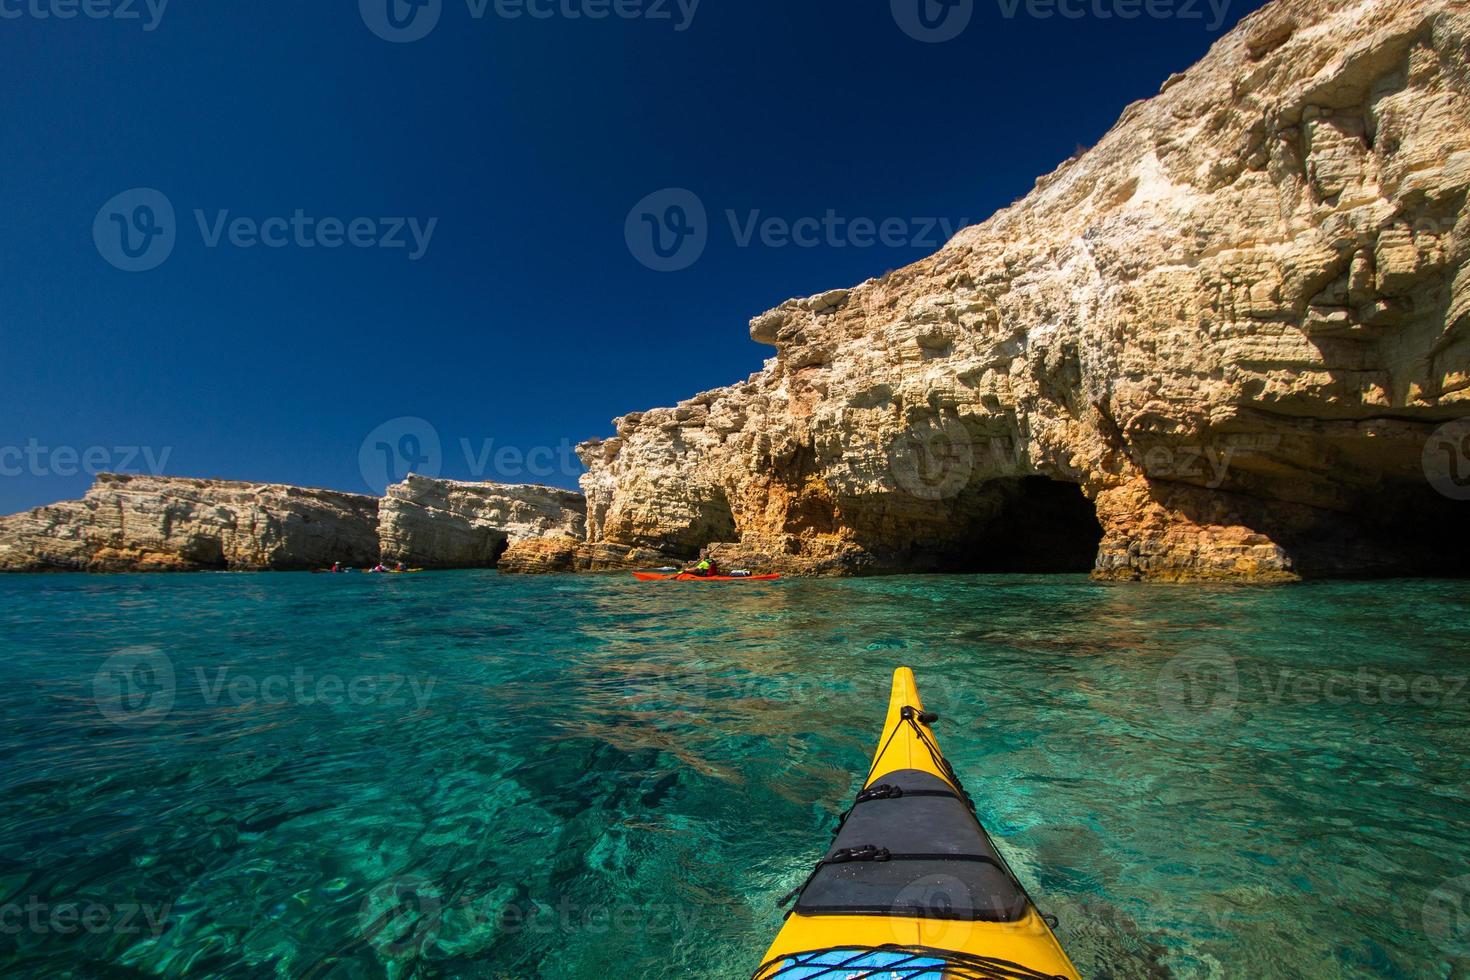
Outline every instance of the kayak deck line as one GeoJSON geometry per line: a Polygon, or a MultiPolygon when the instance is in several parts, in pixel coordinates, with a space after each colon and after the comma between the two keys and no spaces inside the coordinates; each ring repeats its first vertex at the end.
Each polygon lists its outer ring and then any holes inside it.
{"type": "Polygon", "coordinates": [[[1043,917],[978,820],[973,802],[941,750],[932,728],[939,716],[925,710],[911,669],[902,666],[895,671],[887,716],[870,769],[852,806],[840,817],[830,847],[803,882],[780,903],[797,900],[753,980],[865,976],[936,980],[941,977],[1077,980],[1079,976],[1043,917]]]}

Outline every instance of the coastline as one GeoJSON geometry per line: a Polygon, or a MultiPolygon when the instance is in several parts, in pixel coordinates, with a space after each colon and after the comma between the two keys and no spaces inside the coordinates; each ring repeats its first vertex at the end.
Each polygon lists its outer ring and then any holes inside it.
{"type": "Polygon", "coordinates": [[[1100,142],[1039,179],[1031,193],[918,262],[861,284],[791,300],[749,321],[750,337],[776,353],[745,381],[614,420],[614,435],[580,443],[583,492],[410,477],[379,498],[281,486],[102,475],[86,498],[0,519],[0,570],[228,568],[291,569],[400,561],[415,567],[497,567],[523,573],[617,569],[687,562],[707,549],[721,564],[803,576],[854,576],[1019,567],[1152,582],[1285,582],[1317,578],[1470,573],[1470,221],[1470,97],[1453,68],[1470,35],[1470,17],[1451,0],[1279,0],[1247,18],[1151,99],[1131,104],[1100,142]]]}

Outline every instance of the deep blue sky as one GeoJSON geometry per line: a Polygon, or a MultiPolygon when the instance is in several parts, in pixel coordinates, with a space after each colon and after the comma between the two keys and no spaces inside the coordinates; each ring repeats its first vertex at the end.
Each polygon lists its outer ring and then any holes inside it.
{"type": "Polygon", "coordinates": [[[0,410],[0,513],[82,494],[89,482],[64,451],[134,446],[168,453],[164,472],[366,490],[358,450],[376,425],[402,415],[426,418],[442,438],[444,475],[575,484],[575,472],[523,474],[511,459],[474,473],[459,442],[531,449],[608,434],[610,418],[743,378],[773,352],[748,340],[747,319],[790,297],[854,283],[923,257],[934,245],[793,248],[737,244],[724,212],[766,216],[979,220],[1017,199],[1079,146],[1096,142],[1130,101],[1149,96],[1259,3],[1236,0],[1221,31],[1198,19],[1005,18],[1000,0],[977,0],[973,21],[956,40],[924,45],[900,30],[888,3],[704,0],[686,31],[665,20],[473,19],[466,0],[445,0],[438,28],[417,43],[388,44],[368,30],[356,0],[243,0],[170,4],[153,32],[136,21],[36,18],[31,8],[52,0],[0,0],[18,19],[0,19],[0,217],[0,348],[6,368],[0,410]],[[403,249],[206,248],[193,210],[252,217],[438,218],[427,252],[413,263],[403,249]],[[624,238],[625,219],[641,197],[670,186],[694,190],[709,212],[709,247],[691,268],[662,274],[639,264],[624,238]],[[176,210],[176,247],[159,268],[130,274],[106,262],[93,242],[93,221],[112,196],[139,186],[160,189],[176,210]]]}

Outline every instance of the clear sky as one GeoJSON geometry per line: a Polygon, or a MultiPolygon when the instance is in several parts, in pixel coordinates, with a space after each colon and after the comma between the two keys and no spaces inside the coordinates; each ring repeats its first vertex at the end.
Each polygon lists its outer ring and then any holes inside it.
{"type": "Polygon", "coordinates": [[[746,377],[773,351],[748,340],[747,320],[788,298],[859,282],[934,252],[946,227],[981,220],[1027,193],[1035,179],[1105,133],[1129,102],[1149,96],[1260,3],[1246,0],[1098,0],[1048,0],[834,0],[526,0],[244,0],[192,3],[139,0],[0,0],[0,354],[0,513],[82,494],[95,468],[280,482],[368,492],[412,459],[447,476],[576,485],[564,446],[610,432],[609,419],[746,377]]]}

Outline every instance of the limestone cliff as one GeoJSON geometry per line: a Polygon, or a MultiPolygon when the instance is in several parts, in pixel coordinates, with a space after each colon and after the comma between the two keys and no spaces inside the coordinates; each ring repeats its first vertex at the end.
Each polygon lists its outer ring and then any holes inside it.
{"type": "MultiPolygon", "coordinates": [[[[0,519],[0,571],[90,571],[295,570],[324,567],[336,562],[362,567],[384,560],[434,568],[494,567],[509,543],[536,542],[531,548],[581,544],[585,534],[585,505],[582,494],[548,487],[459,482],[415,477],[390,488],[386,499],[277,485],[181,478],[101,475],[83,500],[64,502],[0,519]]],[[[568,567],[607,567],[589,562],[558,562],[568,567]]],[[[538,570],[532,562],[521,570],[538,570]]]]}
{"type": "Polygon", "coordinates": [[[681,558],[712,542],[731,560],[817,573],[1005,565],[1005,559],[1084,550],[1099,577],[1288,579],[1303,575],[1436,569],[1449,534],[1465,535],[1464,506],[1433,492],[1421,467],[1421,450],[1438,424],[1470,414],[1470,246],[1470,8],[1461,0],[1281,0],[1247,19],[1195,67],[1168,80],[1157,98],[1132,105],[1099,145],[1042,179],[1027,198],[958,236],[934,256],[877,280],[787,303],[751,321],[751,335],[777,353],[748,381],[616,421],[616,436],[583,444],[590,542],[608,552],[644,547],[681,558]]]}
{"type": "Polygon", "coordinates": [[[585,538],[585,501],[580,493],[542,486],[469,483],[413,476],[389,488],[380,508],[380,535],[382,558],[415,566],[449,568],[494,567],[509,544],[538,537],[575,543],[585,538]]]}
{"type": "Polygon", "coordinates": [[[269,484],[103,474],[82,500],[68,501],[0,519],[0,571],[155,571],[301,569],[330,565],[334,560],[369,565],[378,555],[377,499],[358,495],[269,484]]]}

